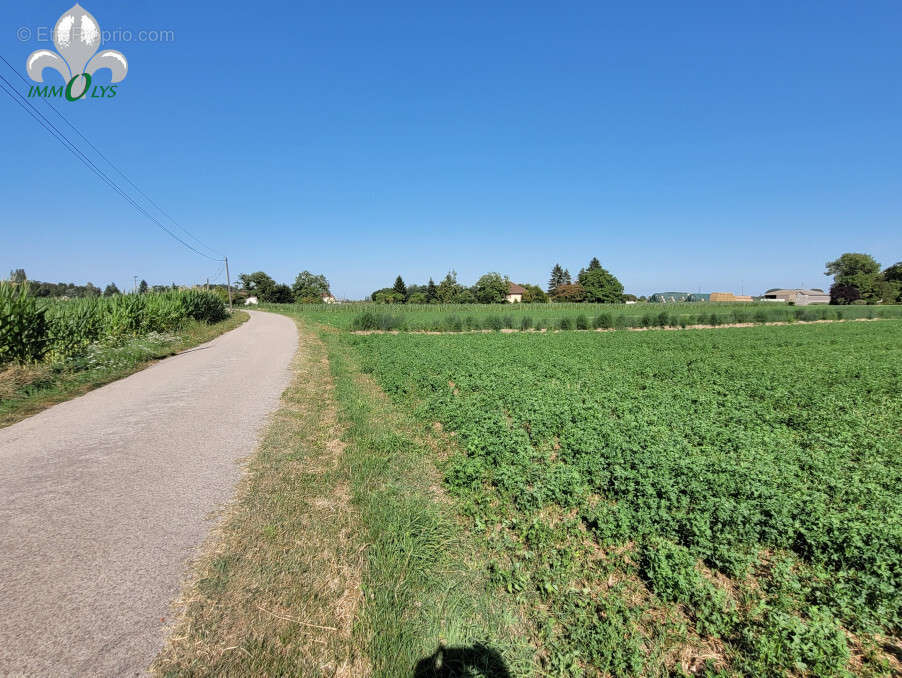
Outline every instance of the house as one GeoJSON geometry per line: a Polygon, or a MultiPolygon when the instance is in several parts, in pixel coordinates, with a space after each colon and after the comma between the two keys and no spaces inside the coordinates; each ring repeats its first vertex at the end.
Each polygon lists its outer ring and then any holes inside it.
{"type": "Polygon", "coordinates": [[[511,303],[519,303],[523,301],[523,296],[527,290],[523,287],[514,283],[509,283],[509,287],[508,292],[505,298],[506,302],[511,303]]]}
{"type": "Polygon", "coordinates": [[[330,294],[323,294],[322,299],[323,303],[329,304],[333,304],[337,302],[334,296],[330,294]]]}
{"type": "Polygon", "coordinates": [[[248,306],[249,305],[258,305],[259,301],[258,302],[258,297],[254,296],[251,296],[245,299],[244,305],[248,306]]]}
{"type": "Polygon", "coordinates": [[[792,303],[796,305],[803,306],[811,304],[830,304],[830,295],[819,289],[800,289],[772,289],[767,291],[762,297],[763,301],[792,303]]]}

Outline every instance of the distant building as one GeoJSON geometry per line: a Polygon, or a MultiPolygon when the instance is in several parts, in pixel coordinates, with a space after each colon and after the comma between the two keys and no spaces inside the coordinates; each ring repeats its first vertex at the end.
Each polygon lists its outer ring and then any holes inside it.
{"type": "Polygon", "coordinates": [[[705,302],[710,301],[711,294],[705,293],[670,292],[653,293],[648,299],[649,302],[654,303],[698,302],[705,302]]]}
{"type": "Polygon", "coordinates": [[[803,306],[813,304],[830,304],[830,295],[819,289],[800,289],[772,289],[767,291],[762,297],[763,301],[793,303],[796,305],[803,306]]]}
{"type": "Polygon", "coordinates": [[[684,302],[689,301],[690,293],[686,292],[664,292],[660,293],[654,293],[649,297],[648,301],[652,303],[667,303],[684,302]]]}
{"type": "Polygon", "coordinates": [[[505,299],[507,303],[519,303],[523,301],[523,296],[527,290],[523,287],[514,283],[509,283],[509,288],[505,299]]]}
{"type": "Polygon", "coordinates": [[[750,302],[754,301],[753,297],[746,295],[737,295],[727,292],[714,292],[710,294],[709,301],[714,302],[750,302]]]}
{"type": "Polygon", "coordinates": [[[244,305],[258,305],[259,302],[257,297],[255,296],[251,296],[245,299],[244,305]]]}
{"type": "Polygon", "coordinates": [[[323,294],[322,299],[323,303],[329,304],[333,304],[336,303],[336,299],[333,295],[329,294],[323,294]]]}

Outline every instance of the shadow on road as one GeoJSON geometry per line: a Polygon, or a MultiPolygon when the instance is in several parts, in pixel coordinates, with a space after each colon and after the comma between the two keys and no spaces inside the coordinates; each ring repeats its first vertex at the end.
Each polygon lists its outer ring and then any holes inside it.
{"type": "Polygon", "coordinates": [[[413,678],[512,678],[511,674],[499,652],[482,644],[477,643],[468,647],[452,647],[448,648],[441,646],[430,656],[418,661],[414,671],[413,678]]]}

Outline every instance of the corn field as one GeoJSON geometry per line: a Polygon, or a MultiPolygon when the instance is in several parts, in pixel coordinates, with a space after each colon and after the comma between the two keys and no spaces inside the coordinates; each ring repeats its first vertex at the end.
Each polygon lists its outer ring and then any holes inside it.
{"type": "Polygon", "coordinates": [[[213,324],[228,317],[225,305],[215,293],[197,290],[173,291],[152,294],[58,300],[39,299],[29,295],[25,286],[0,283],[0,364],[11,362],[28,363],[63,359],[81,354],[92,344],[114,344],[153,332],[173,332],[192,320],[213,324]]]}

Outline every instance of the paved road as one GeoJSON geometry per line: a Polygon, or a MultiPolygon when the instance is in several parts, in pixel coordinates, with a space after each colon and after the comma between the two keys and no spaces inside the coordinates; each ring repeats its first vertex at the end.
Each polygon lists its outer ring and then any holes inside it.
{"type": "Polygon", "coordinates": [[[145,370],[0,431],[0,676],[128,676],[144,673],[163,643],[163,618],[170,617],[170,602],[178,593],[187,561],[212,527],[210,513],[229,500],[241,471],[237,461],[253,451],[261,426],[289,381],[289,365],[298,342],[294,322],[283,316],[255,312],[247,323],[210,343],[161,362],[145,370]]]}

